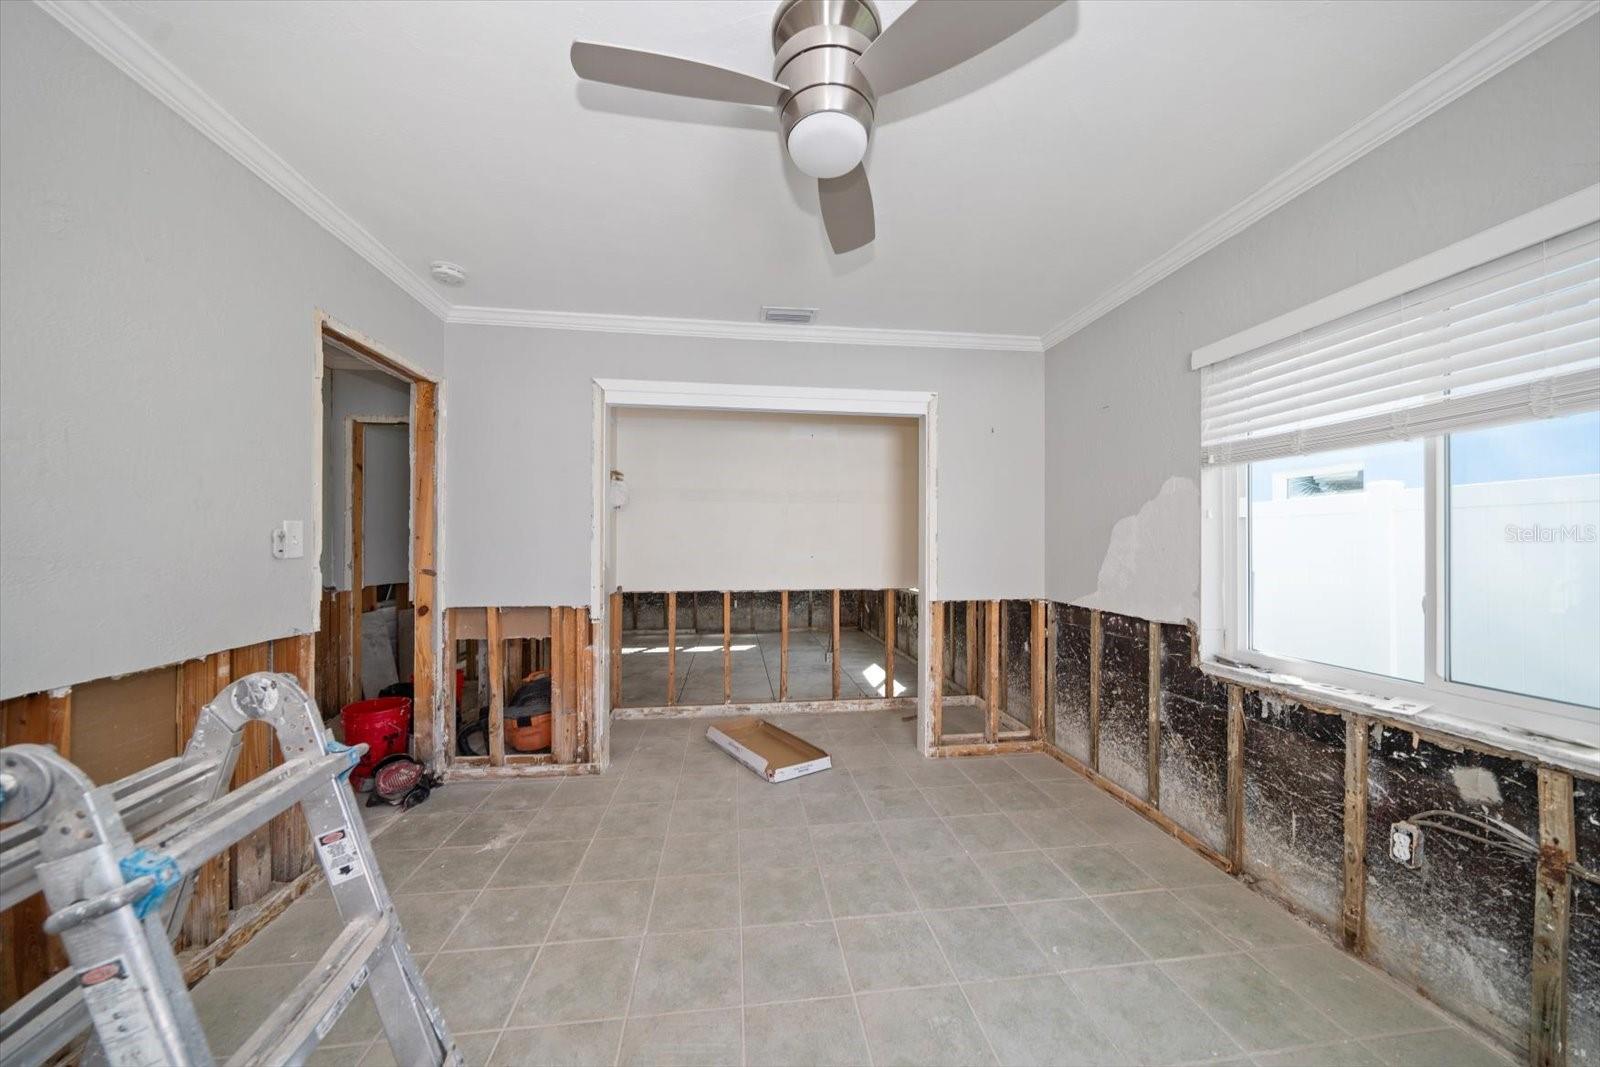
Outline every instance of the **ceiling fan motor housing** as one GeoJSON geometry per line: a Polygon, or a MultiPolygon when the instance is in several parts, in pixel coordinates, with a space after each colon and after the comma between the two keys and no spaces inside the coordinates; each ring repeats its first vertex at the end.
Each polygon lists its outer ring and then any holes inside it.
{"type": "Polygon", "coordinates": [[[871,135],[876,99],[869,82],[856,70],[856,61],[881,31],[880,17],[872,0],[784,0],[773,19],[772,38],[775,55],[773,78],[788,88],[780,103],[782,130],[786,142],[795,125],[808,116],[822,112],[840,112],[856,120],[871,135]]]}

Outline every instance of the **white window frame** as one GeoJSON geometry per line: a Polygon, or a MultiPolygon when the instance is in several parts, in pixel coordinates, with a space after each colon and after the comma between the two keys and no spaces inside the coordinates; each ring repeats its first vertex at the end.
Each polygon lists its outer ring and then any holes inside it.
{"type": "MultiPolygon", "coordinates": [[[[1421,682],[1255,651],[1249,647],[1248,464],[1203,467],[1201,481],[1202,577],[1200,651],[1203,665],[1225,676],[1240,667],[1273,675],[1272,684],[1293,691],[1299,683],[1343,688],[1375,702],[1407,701],[1409,712],[1434,711],[1498,727],[1532,731],[1592,746],[1600,745],[1600,710],[1451,681],[1447,676],[1449,647],[1448,574],[1448,451],[1443,436],[1424,438],[1425,516],[1424,668],[1421,682]]],[[[1599,184],[1260,325],[1194,351],[1190,366],[1196,370],[1369,306],[1600,219],[1599,184]]],[[[1306,689],[1308,698],[1326,700],[1327,694],[1306,689]]]]}
{"type": "Polygon", "coordinates": [[[1448,522],[1449,492],[1448,451],[1444,437],[1424,438],[1425,555],[1423,679],[1419,682],[1305,659],[1269,654],[1250,647],[1249,588],[1250,564],[1248,463],[1209,470],[1210,493],[1203,490],[1203,504],[1217,549],[1206,558],[1220,580],[1215,586],[1220,598],[1211,625],[1202,635],[1202,655],[1214,665],[1236,665],[1309,683],[1335,686],[1382,700],[1402,700],[1493,725],[1514,727],[1590,743],[1600,740],[1600,709],[1452,681],[1448,676],[1449,636],[1448,522]]]}

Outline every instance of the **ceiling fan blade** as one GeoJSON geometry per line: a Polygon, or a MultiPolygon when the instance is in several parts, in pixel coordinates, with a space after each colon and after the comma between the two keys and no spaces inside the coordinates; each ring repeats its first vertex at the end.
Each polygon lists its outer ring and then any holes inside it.
{"type": "Polygon", "coordinates": [[[879,97],[933,76],[987,50],[1059,6],[1064,0],[918,0],[885,29],[861,56],[856,69],[865,76],[879,97]]]}
{"type": "Polygon", "coordinates": [[[780,84],[727,68],[662,53],[576,40],[569,51],[575,72],[583,79],[676,95],[737,103],[776,107],[786,88],[780,84]]]}
{"type": "Polygon", "coordinates": [[[824,224],[834,253],[841,254],[854,250],[872,242],[875,237],[875,221],[871,191],[864,165],[858,164],[850,173],[838,178],[819,180],[819,196],[824,224]]]}

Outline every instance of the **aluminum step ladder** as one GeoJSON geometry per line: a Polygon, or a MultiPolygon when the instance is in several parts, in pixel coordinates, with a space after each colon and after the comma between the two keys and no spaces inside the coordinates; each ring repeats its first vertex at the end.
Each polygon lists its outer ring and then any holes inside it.
{"type": "Polygon", "coordinates": [[[370,987],[385,1035],[398,1062],[413,1067],[463,1062],[420,977],[372,852],[347,775],[366,748],[341,746],[326,736],[318,709],[291,675],[259,672],[230,683],[204,708],[184,754],[100,788],[51,746],[25,744],[0,749],[0,820],[17,823],[0,833],[0,910],[43,890],[49,911],[45,930],[60,937],[71,965],[0,1015],[0,1066],[31,1067],[43,1063],[93,1024],[84,1063],[169,1067],[215,1063],[172,947],[184,917],[196,872],[204,862],[298,804],[345,928],[298,987],[279,1003],[228,1064],[302,1064],[364,985],[370,987]],[[245,727],[251,720],[268,724],[275,733],[285,761],[237,790],[229,790],[245,727]]]}

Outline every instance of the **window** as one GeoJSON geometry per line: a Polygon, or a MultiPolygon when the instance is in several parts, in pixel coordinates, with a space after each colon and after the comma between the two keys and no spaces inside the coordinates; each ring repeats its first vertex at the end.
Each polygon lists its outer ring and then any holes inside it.
{"type": "Polygon", "coordinates": [[[1381,696],[1419,701],[1452,712],[1600,743],[1600,224],[1591,223],[1348,312],[1343,316],[1203,366],[1201,415],[1206,531],[1202,644],[1206,656],[1381,696]]]}
{"type": "Polygon", "coordinates": [[[1423,598],[1425,582],[1424,450],[1418,442],[1401,442],[1249,465],[1248,539],[1250,648],[1281,657],[1318,662],[1365,672],[1421,681],[1424,664],[1423,598]]]}
{"type": "Polygon", "coordinates": [[[1600,413],[1591,412],[1557,419],[1455,434],[1448,439],[1448,531],[1449,678],[1457,682],[1583,706],[1600,707],[1600,413]]]}

